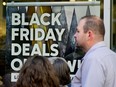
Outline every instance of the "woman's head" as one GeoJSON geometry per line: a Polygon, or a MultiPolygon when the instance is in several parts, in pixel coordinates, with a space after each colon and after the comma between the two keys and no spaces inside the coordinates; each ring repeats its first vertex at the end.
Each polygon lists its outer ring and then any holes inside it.
{"type": "Polygon", "coordinates": [[[46,57],[35,55],[37,56],[34,56],[30,58],[28,58],[26,62],[22,68],[19,75],[19,78],[16,85],[18,85],[15,87],[59,87],[59,82],[54,70],[53,67],[47,58],[44,58],[46,57]]]}
{"type": "Polygon", "coordinates": [[[69,84],[71,79],[70,78],[70,70],[68,65],[66,61],[62,58],[59,58],[59,57],[55,59],[53,63],[54,68],[59,78],[60,83],[61,85],[65,85],[69,84]]]}

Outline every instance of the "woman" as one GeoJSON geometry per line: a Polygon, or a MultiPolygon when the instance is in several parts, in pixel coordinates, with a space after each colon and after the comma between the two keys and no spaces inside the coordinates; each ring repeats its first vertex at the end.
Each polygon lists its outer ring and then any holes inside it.
{"type": "Polygon", "coordinates": [[[48,59],[42,56],[35,55],[37,56],[34,56],[30,58],[28,58],[28,59],[22,68],[20,72],[18,80],[16,84],[16,87],[59,87],[59,81],[57,75],[56,75],[52,65],[51,64],[48,59]]]}
{"type": "Polygon", "coordinates": [[[51,57],[53,58],[49,58],[50,62],[52,63],[54,68],[56,72],[58,77],[59,77],[60,87],[67,87],[68,83],[69,84],[71,80],[70,75],[70,70],[68,65],[64,58],[58,57],[51,57]]]}

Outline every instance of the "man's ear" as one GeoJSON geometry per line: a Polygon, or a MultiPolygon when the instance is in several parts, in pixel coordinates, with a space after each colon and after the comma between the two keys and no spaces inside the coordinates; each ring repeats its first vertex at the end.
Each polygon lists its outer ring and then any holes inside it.
{"type": "Polygon", "coordinates": [[[93,39],[94,35],[92,31],[90,30],[88,30],[88,38],[89,40],[93,39]]]}

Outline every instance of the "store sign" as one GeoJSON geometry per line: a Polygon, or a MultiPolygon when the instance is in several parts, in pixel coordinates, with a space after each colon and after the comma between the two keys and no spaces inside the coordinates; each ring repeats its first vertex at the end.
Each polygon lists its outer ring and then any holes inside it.
{"type": "Polygon", "coordinates": [[[67,6],[64,5],[60,6],[28,6],[28,3],[27,6],[7,6],[6,13],[7,13],[6,17],[7,27],[7,44],[6,42],[8,49],[7,48],[6,62],[8,63],[5,65],[10,67],[8,69],[12,70],[11,71],[11,82],[16,82],[18,77],[19,72],[21,68],[26,61],[29,56],[32,56],[36,54],[44,56],[48,57],[46,58],[53,57],[62,57],[66,59],[70,69],[71,74],[72,78],[81,64],[81,60],[83,56],[83,51],[82,53],[78,47],[76,47],[76,46],[74,38],[74,35],[80,18],[87,15],[95,15],[99,16],[100,14],[100,7],[98,4],[97,6],[93,5],[75,6],[71,5],[67,6]]]}

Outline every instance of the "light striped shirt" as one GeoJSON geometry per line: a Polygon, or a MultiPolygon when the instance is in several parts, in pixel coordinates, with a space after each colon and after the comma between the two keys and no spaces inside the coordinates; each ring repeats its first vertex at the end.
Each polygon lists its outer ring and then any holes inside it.
{"type": "Polygon", "coordinates": [[[115,53],[112,51],[107,47],[106,46],[104,42],[102,42],[104,41],[100,42],[96,44],[91,48],[90,49],[85,55],[83,59],[84,59],[81,66],[77,72],[75,76],[72,81],[71,86],[72,87],[116,87],[116,53],[115,53]]]}

